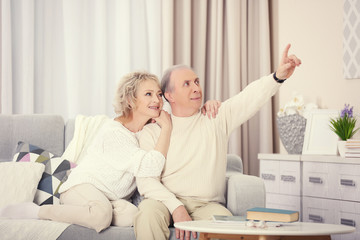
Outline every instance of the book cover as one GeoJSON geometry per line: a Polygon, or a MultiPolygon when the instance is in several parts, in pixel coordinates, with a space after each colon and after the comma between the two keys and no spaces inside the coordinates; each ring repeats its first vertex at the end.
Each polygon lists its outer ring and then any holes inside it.
{"type": "Polygon", "coordinates": [[[345,152],[345,158],[360,158],[360,153],[353,153],[345,152]]]}
{"type": "Polygon", "coordinates": [[[360,148],[355,148],[357,149],[353,148],[347,148],[346,147],[345,152],[352,153],[360,153],[360,148]]]}
{"type": "Polygon", "coordinates": [[[281,222],[291,222],[298,221],[299,217],[299,213],[298,211],[288,210],[278,209],[268,208],[256,207],[247,210],[247,219],[250,220],[268,221],[281,222]]]}
{"type": "Polygon", "coordinates": [[[360,149],[360,140],[356,140],[348,139],[345,144],[346,148],[351,149],[360,149]]]}

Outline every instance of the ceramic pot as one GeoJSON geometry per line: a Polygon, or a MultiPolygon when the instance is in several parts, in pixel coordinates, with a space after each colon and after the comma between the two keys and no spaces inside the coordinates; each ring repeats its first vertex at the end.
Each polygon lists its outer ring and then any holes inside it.
{"type": "Polygon", "coordinates": [[[337,145],[338,147],[338,152],[341,157],[345,158],[345,147],[346,141],[339,140],[337,145]]]}

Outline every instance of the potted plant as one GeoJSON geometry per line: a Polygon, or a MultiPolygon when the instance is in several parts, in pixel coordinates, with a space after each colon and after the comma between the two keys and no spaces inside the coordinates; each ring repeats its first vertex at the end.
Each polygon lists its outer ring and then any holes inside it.
{"type": "Polygon", "coordinates": [[[359,128],[355,129],[356,124],[357,120],[353,115],[353,107],[350,108],[350,104],[345,104],[344,108],[341,112],[339,117],[334,119],[332,117],[330,120],[330,127],[333,132],[338,135],[338,136],[340,140],[338,144],[338,148],[340,155],[340,156],[344,156],[345,144],[347,140],[352,138],[354,135],[359,129],[359,128]]]}

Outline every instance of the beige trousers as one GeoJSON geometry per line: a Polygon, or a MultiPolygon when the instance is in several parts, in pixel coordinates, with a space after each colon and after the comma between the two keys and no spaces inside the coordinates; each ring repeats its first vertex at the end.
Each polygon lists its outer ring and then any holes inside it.
{"type": "MultiPolygon", "coordinates": [[[[151,199],[146,199],[141,202],[139,206],[139,210],[135,217],[134,222],[134,227],[136,238],[138,240],[152,240],[150,239],[159,240],[168,240],[170,235],[169,227],[171,219],[171,215],[165,205],[159,201],[151,199]]],[[[184,199],[180,198],[179,200],[183,203],[190,216],[194,220],[211,220],[213,215],[225,215],[232,216],[231,212],[222,205],[218,203],[208,202],[199,201],[190,199],[184,199]]]]}
{"type": "Polygon", "coordinates": [[[41,206],[38,214],[40,219],[44,219],[75,224],[94,229],[99,232],[110,226],[110,224],[117,226],[132,226],[133,219],[137,212],[137,207],[127,201],[122,199],[115,201],[111,201],[99,190],[91,184],[81,184],[76,186],[75,186],[60,195],[60,205],[43,205],[41,206]]]}

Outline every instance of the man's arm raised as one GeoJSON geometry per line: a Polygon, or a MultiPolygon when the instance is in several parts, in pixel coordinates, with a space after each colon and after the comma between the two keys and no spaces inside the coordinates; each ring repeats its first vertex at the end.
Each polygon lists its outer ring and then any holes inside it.
{"type": "Polygon", "coordinates": [[[248,120],[257,113],[264,104],[269,101],[272,96],[277,92],[281,85],[280,82],[282,82],[292,75],[296,67],[301,66],[301,60],[294,55],[287,56],[291,45],[288,43],[284,51],[279,65],[275,74],[271,74],[263,77],[258,80],[252,82],[236,95],[223,102],[216,120],[220,122],[220,126],[224,129],[225,133],[229,135],[233,130],[248,120]]]}

